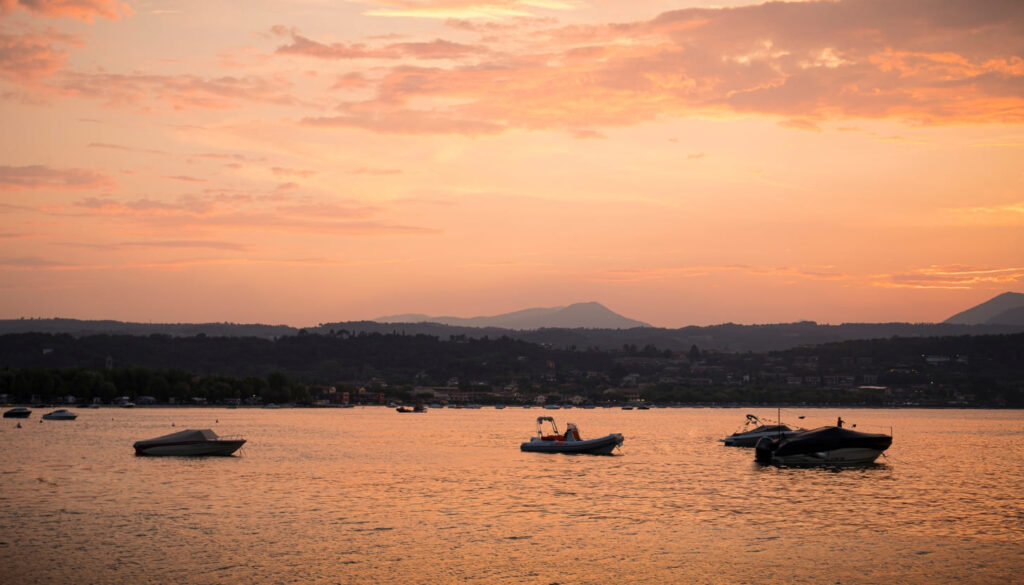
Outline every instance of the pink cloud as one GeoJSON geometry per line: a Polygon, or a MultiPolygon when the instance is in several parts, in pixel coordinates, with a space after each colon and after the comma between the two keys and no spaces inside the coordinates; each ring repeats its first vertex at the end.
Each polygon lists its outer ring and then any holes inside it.
{"type": "Polygon", "coordinates": [[[401,234],[435,234],[435,229],[393,223],[376,218],[386,210],[356,202],[348,204],[308,201],[303,198],[285,198],[255,194],[213,193],[205,195],[182,197],[175,201],[159,201],[146,198],[137,199],[87,198],[77,202],[78,214],[115,221],[156,234],[153,230],[171,230],[174,234],[184,229],[195,230],[212,230],[218,234],[226,230],[256,230],[265,231],[334,233],[344,235],[401,234]]]}
{"type": "Polygon", "coordinates": [[[403,172],[398,169],[377,169],[365,167],[361,167],[351,171],[351,174],[360,175],[375,175],[379,176],[400,174],[403,172]]]}
{"type": "Polygon", "coordinates": [[[285,168],[286,167],[272,167],[271,170],[274,175],[285,176],[295,176],[305,178],[317,174],[317,171],[309,170],[285,168]]]}
{"type": "Polygon", "coordinates": [[[43,165],[15,166],[0,165],[0,191],[12,191],[30,189],[92,189],[109,188],[113,186],[113,182],[110,177],[93,171],[82,169],[54,169],[43,165]]]}
{"type": "Polygon", "coordinates": [[[49,30],[39,32],[32,32],[20,34],[8,34],[0,31],[0,78],[26,83],[51,75],[63,67],[67,60],[68,52],[54,45],[80,45],[81,43],[74,37],[49,30]]]}
{"type": "Polygon", "coordinates": [[[401,59],[405,58],[426,59],[453,59],[484,52],[483,47],[457,43],[441,39],[425,42],[412,42],[388,44],[380,47],[369,47],[363,44],[350,44],[338,43],[324,44],[300,35],[295,30],[277,26],[272,28],[272,32],[279,36],[290,36],[292,44],[279,46],[275,53],[282,54],[301,55],[311,57],[334,60],[359,59],[401,59]]]}
{"type": "MultiPolygon", "coordinates": [[[[841,0],[833,2],[770,3],[722,9],[685,9],[664,13],[649,21],[605,25],[557,27],[516,37],[516,53],[482,49],[459,55],[467,62],[441,67],[395,66],[376,82],[376,96],[363,102],[341,104],[339,116],[306,118],[307,124],[364,128],[379,132],[479,134],[513,128],[573,129],[634,124],[664,116],[743,113],[778,116],[787,127],[814,130],[822,121],[864,118],[889,118],[921,124],[1024,123],[1024,63],[1018,41],[1024,37],[1024,4],[1016,0],[841,0]],[[422,98],[452,104],[427,110],[411,109],[422,98]]],[[[461,21],[448,22],[457,30],[475,30],[479,26],[461,21]]],[[[339,46],[335,58],[352,55],[354,46],[339,46]]],[[[403,47],[398,43],[375,50],[360,46],[362,53],[403,47]]]]}
{"type": "Polygon", "coordinates": [[[292,86],[289,82],[280,77],[236,77],[230,76],[207,78],[189,75],[173,76],[138,74],[80,73],[66,73],[52,87],[53,91],[61,94],[106,100],[111,106],[142,105],[151,100],[160,101],[176,109],[234,109],[246,102],[256,102],[294,105],[299,101],[286,91],[292,86]]]}
{"type": "Polygon", "coordinates": [[[17,9],[26,10],[42,16],[51,17],[66,17],[91,22],[98,17],[114,20],[118,20],[123,16],[131,16],[133,12],[129,4],[120,0],[0,0],[0,14],[11,12],[17,9]]]}

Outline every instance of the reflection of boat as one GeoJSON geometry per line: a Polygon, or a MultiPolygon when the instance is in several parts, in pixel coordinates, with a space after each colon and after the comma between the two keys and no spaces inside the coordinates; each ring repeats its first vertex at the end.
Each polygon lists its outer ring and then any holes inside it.
{"type": "Polygon", "coordinates": [[[396,408],[397,412],[402,413],[420,413],[428,411],[422,404],[416,404],[412,409],[402,406],[396,408]]]}
{"type": "Polygon", "coordinates": [[[75,420],[78,415],[72,412],[65,409],[61,409],[42,415],[42,419],[49,420],[75,420]]]}
{"type": "Polygon", "coordinates": [[[804,429],[795,429],[780,422],[759,419],[756,415],[746,414],[746,421],[741,429],[731,435],[719,440],[727,446],[748,447],[754,447],[761,438],[766,437],[775,439],[786,438],[802,433],[804,429]]]}
{"type": "Polygon", "coordinates": [[[142,455],[159,456],[163,455],[174,456],[195,456],[216,455],[225,456],[230,455],[240,448],[247,440],[239,437],[220,437],[210,429],[201,430],[186,430],[147,440],[139,441],[134,444],[136,455],[142,455]]]}
{"type": "Polygon", "coordinates": [[[599,438],[585,440],[581,439],[577,426],[568,422],[565,434],[559,433],[553,418],[549,416],[542,416],[537,418],[537,437],[533,437],[530,441],[521,444],[521,451],[553,453],[607,454],[611,454],[614,449],[622,444],[624,439],[622,434],[615,433],[599,438]],[[545,435],[544,422],[550,423],[550,431],[545,435]]]}
{"type": "Polygon", "coordinates": [[[10,409],[4,412],[3,417],[6,418],[28,418],[32,412],[30,409],[22,407],[18,407],[10,409]]]}
{"type": "Polygon", "coordinates": [[[871,463],[892,445],[892,435],[867,433],[846,429],[836,426],[825,426],[780,440],[766,437],[759,440],[756,446],[755,460],[764,463],[772,463],[782,465],[854,465],[871,463]]]}

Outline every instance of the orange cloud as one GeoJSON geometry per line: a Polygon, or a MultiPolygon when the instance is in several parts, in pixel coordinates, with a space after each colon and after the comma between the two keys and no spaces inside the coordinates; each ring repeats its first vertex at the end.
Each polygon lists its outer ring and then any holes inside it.
{"type": "Polygon", "coordinates": [[[565,10],[570,8],[570,3],[557,0],[369,0],[368,4],[378,5],[383,8],[369,10],[367,14],[377,16],[412,17],[446,19],[513,17],[529,17],[534,9],[539,8],[565,10]]]}
{"type": "MultiPolygon", "coordinates": [[[[140,224],[148,231],[155,229],[179,230],[186,228],[194,230],[210,230],[219,233],[225,230],[273,230],[285,232],[315,233],[328,233],[342,235],[421,234],[437,233],[434,229],[393,223],[375,219],[384,210],[355,202],[350,204],[324,203],[285,199],[275,196],[252,195],[224,193],[212,193],[207,195],[182,197],[175,201],[158,201],[146,198],[131,200],[108,198],[87,198],[76,202],[75,207],[86,211],[85,215],[133,224],[140,224]]],[[[55,212],[63,216],[67,212],[55,212]]]]}
{"type": "MultiPolygon", "coordinates": [[[[562,27],[509,38],[497,37],[488,41],[503,47],[458,53],[474,62],[444,67],[394,67],[378,80],[374,99],[340,104],[343,116],[307,118],[305,123],[365,128],[380,132],[482,133],[512,128],[570,129],[633,124],[666,116],[758,114],[782,117],[786,126],[814,130],[821,121],[863,118],[890,118],[922,124],[1024,123],[1024,60],[1019,54],[1019,39],[1024,37],[1024,4],[1016,0],[906,0],[895,4],[870,0],[842,0],[834,2],[771,3],[723,9],[687,9],[667,12],[650,21],[608,25],[562,27]],[[442,105],[426,108],[411,105],[425,101],[442,105]]],[[[335,58],[389,54],[400,44],[376,48],[320,45],[308,54],[335,58]]],[[[454,19],[450,25],[463,31],[476,27],[454,19]]],[[[425,8],[417,3],[397,2],[395,8],[425,8]]],[[[439,7],[465,7],[473,4],[453,2],[439,7]]]]}
{"type": "Polygon", "coordinates": [[[287,105],[295,104],[299,101],[287,92],[291,84],[282,78],[274,77],[237,77],[229,76],[210,78],[189,75],[173,76],[137,74],[79,73],[66,73],[51,88],[61,94],[106,100],[111,105],[140,105],[149,100],[161,101],[176,109],[226,109],[235,108],[246,102],[260,102],[287,105]]]}
{"type": "Polygon", "coordinates": [[[953,266],[932,266],[901,274],[884,275],[876,282],[876,286],[887,288],[946,289],[969,289],[987,285],[995,285],[1004,286],[1024,283],[1024,267],[995,268],[955,265],[953,266]]]}
{"type": "Polygon", "coordinates": [[[0,191],[12,191],[30,189],[89,189],[110,188],[114,183],[109,177],[93,171],[81,169],[56,169],[41,165],[19,166],[0,165],[0,191]]]}
{"type": "Polygon", "coordinates": [[[26,10],[47,17],[66,17],[91,22],[98,17],[114,20],[118,20],[123,16],[131,16],[133,12],[129,4],[118,0],[0,0],[0,14],[11,12],[17,9],[26,10]]]}
{"type": "Polygon", "coordinates": [[[271,170],[274,175],[289,176],[296,176],[304,178],[317,174],[317,171],[309,170],[295,169],[280,167],[272,167],[271,170]]]}
{"type": "Polygon", "coordinates": [[[341,43],[323,44],[299,35],[297,31],[277,26],[270,31],[279,36],[291,36],[292,44],[279,46],[275,53],[298,55],[334,60],[355,59],[401,59],[405,58],[426,59],[454,59],[486,51],[480,46],[466,45],[440,39],[428,42],[411,42],[390,44],[377,48],[370,48],[363,44],[347,44],[341,43]]]}
{"type": "Polygon", "coordinates": [[[50,30],[17,34],[8,34],[0,30],[0,78],[6,79],[23,83],[33,81],[51,75],[63,67],[67,60],[68,52],[54,45],[78,45],[82,44],[75,37],[50,30]]]}

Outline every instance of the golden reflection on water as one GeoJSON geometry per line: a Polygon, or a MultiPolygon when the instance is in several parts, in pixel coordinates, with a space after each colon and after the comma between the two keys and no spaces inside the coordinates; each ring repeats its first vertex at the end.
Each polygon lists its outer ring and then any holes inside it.
{"type": "Polygon", "coordinates": [[[1011,583],[1024,568],[1024,506],[1018,492],[1024,483],[1024,418],[1020,411],[820,410],[783,411],[783,419],[806,414],[809,427],[831,423],[839,415],[866,431],[894,431],[894,445],[876,466],[841,470],[764,467],[754,463],[752,450],[725,447],[716,441],[738,427],[751,409],[562,410],[437,410],[406,416],[380,406],[350,409],[82,409],[78,421],[0,425],[0,563],[4,583],[172,583],[195,584],[246,583],[572,583],[841,583],[858,584],[1011,583]],[[577,423],[586,438],[621,431],[626,440],[619,454],[609,457],[521,453],[517,445],[531,436],[538,413],[577,423]],[[222,434],[243,434],[250,440],[239,456],[228,458],[138,458],[130,444],[181,428],[212,428],[222,434]]]}

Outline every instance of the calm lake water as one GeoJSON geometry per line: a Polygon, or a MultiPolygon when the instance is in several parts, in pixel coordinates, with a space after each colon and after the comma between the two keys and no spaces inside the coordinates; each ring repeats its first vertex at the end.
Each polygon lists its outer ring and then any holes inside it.
{"type": "Polygon", "coordinates": [[[724,447],[716,440],[738,429],[748,412],[775,418],[771,409],[540,410],[536,409],[432,410],[425,414],[400,414],[381,406],[349,409],[79,409],[77,422],[40,421],[41,409],[25,422],[5,418],[0,425],[0,582],[14,584],[342,584],[355,583],[620,584],[624,583],[749,584],[1021,584],[1024,565],[1024,411],[791,409],[782,411],[784,421],[805,414],[805,427],[833,424],[837,416],[868,432],[894,432],[894,444],[876,466],[839,470],[780,468],[755,464],[753,450],[724,447]],[[611,457],[520,453],[519,444],[533,434],[538,414],[577,423],[585,439],[619,431],[626,436],[621,452],[611,457]],[[243,434],[250,442],[231,458],[136,458],[132,442],[187,428],[211,428],[221,434],[243,434]]]}

